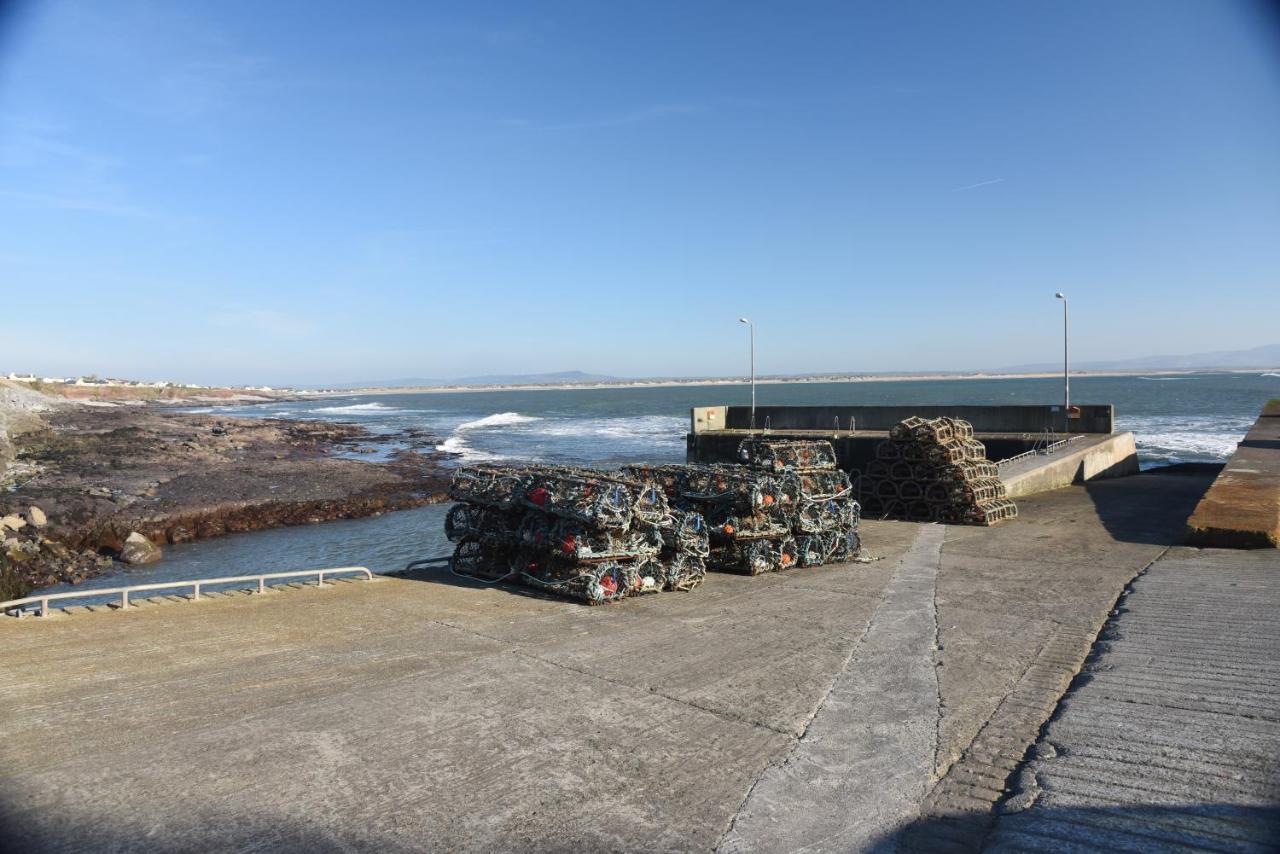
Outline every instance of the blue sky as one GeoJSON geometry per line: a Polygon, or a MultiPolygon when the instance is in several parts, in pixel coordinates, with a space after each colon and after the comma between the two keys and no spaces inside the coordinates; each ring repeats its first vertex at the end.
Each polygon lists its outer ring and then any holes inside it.
{"type": "Polygon", "coordinates": [[[6,7],[0,50],[0,369],[227,382],[310,383],[578,369],[627,376],[742,373],[746,342],[739,314],[757,321],[760,373],[963,369],[1055,360],[1060,348],[1059,289],[1071,295],[1075,351],[1081,361],[1247,347],[1280,342],[1280,37],[1262,4],[1187,0],[1048,3],[301,3],[35,2],[6,7]]]}

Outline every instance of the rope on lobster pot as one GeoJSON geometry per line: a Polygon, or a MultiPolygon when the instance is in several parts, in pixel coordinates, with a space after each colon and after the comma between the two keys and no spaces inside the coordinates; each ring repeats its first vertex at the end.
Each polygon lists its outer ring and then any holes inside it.
{"type": "Polygon", "coordinates": [[[887,461],[897,460],[902,458],[902,446],[889,441],[885,441],[878,444],[875,451],[877,459],[887,461]]]}
{"type": "Polygon", "coordinates": [[[635,567],[616,561],[579,565],[564,565],[548,559],[538,559],[522,555],[517,557],[518,567],[512,567],[521,581],[535,587],[575,598],[590,604],[600,604],[617,601],[636,591],[640,585],[635,567]]]}
{"type": "Polygon", "coordinates": [[[482,543],[478,540],[466,539],[458,544],[448,563],[449,568],[452,574],[487,585],[495,584],[513,577],[514,573],[504,566],[502,553],[482,543]],[[491,577],[483,577],[482,572],[486,575],[491,577]]]}
{"type": "Polygon", "coordinates": [[[907,481],[913,479],[915,475],[916,464],[903,460],[899,460],[894,462],[890,467],[890,478],[897,481],[907,481]]]}
{"type": "Polygon", "coordinates": [[[877,483],[875,487],[874,494],[883,502],[900,499],[899,483],[893,480],[882,480],[877,483]]]}
{"type": "Polygon", "coordinates": [[[912,502],[923,499],[924,495],[924,490],[922,486],[919,482],[912,480],[909,480],[898,483],[900,497],[905,501],[912,502]]]}

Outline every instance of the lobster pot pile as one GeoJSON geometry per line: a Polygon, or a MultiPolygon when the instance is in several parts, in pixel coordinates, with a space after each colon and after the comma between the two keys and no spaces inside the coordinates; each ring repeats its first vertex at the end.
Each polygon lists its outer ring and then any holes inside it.
{"type": "Polygon", "coordinates": [[[636,479],[653,485],[665,493],[671,506],[704,517],[710,536],[710,552],[707,562],[709,568],[755,575],[797,566],[796,542],[791,533],[790,517],[797,500],[794,481],[731,464],[727,465],[700,465],[624,466],[623,471],[636,479]]]}
{"type": "Polygon", "coordinates": [[[889,439],[877,446],[875,459],[869,463],[863,477],[861,496],[866,511],[879,516],[909,520],[981,525],[990,525],[1017,515],[1016,505],[1008,497],[995,465],[987,460],[985,445],[973,438],[972,426],[966,421],[944,417],[931,419],[912,417],[900,422],[891,429],[889,439]]]}
{"type": "Polygon", "coordinates": [[[446,535],[455,545],[452,566],[457,573],[488,580],[508,578],[594,604],[615,601],[640,592],[693,589],[705,578],[709,541],[702,517],[670,507],[664,493],[652,485],[616,474],[569,467],[529,465],[525,466],[470,466],[459,469],[451,482],[450,497],[457,501],[446,517],[446,535]]]}
{"type": "Polygon", "coordinates": [[[860,554],[859,526],[861,507],[854,498],[852,484],[847,473],[839,469],[834,448],[828,441],[797,440],[746,439],[739,446],[738,455],[744,466],[790,481],[789,492],[795,499],[788,512],[790,530],[796,544],[796,559],[800,566],[812,566],[848,560],[860,554]]]}
{"type": "Polygon", "coordinates": [[[655,485],[665,493],[671,506],[700,514],[705,519],[711,535],[711,553],[707,564],[714,569],[754,574],[845,560],[859,553],[857,532],[859,512],[847,474],[836,468],[834,451],[828,442],[753,442],[744,442],[739,454],[745,465],[693,465],[625,466],[624,471],[638,480],[655,485]]]}

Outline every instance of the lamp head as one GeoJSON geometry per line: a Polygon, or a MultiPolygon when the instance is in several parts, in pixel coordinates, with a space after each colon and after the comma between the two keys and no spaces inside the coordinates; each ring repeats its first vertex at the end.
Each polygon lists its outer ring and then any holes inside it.
{"type": "Polygon", "coordinates": [[[743,317],[739,318],[739,323],[749,324],[750,322],[747,318],[743,317]]]}
{"type": "Polygon", "coordinates": [[[1066,296],[1061,292],[1057,292],[1056,294],[1055,292],[1055,297],[1059,299],[1066,300],[1066,296]]]}

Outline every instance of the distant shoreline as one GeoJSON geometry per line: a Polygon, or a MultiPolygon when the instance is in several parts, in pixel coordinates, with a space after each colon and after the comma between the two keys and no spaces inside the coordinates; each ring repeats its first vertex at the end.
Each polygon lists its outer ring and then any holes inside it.
{"type": "MultiPolygon", "coordinates": [[[[303,398],[316,397],[372,396],[397,394],[444,393],[469,393],[507,391],[534,391],[738,386],[748,385],[749,380],[743,378],[681,379],[620,381],[616,382],[506,385],[373,387],[294,393],[303,398]]],[[[1015,373],[993,373],[977,372],[962,374],[917,374],[832,376],[822,375],[782,378],[756,378],[756,385],[814,384],[883,382],[1030,379],[1061,378],[1061,372],[1015,373]]],[[[1071,371],[1070,378],[1165,376],[1183,376],[1199,374],[1255,374],[1277,369],[1258,368],[1254,369],[1204,370],[1102,371],[1071,371]]]]}

